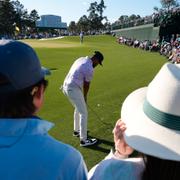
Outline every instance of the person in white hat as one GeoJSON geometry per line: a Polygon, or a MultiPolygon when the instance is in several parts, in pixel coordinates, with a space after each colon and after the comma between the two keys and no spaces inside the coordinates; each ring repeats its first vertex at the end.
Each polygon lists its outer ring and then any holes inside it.
{"type": "Polygon", "coordinates": [[[90,170],[88,175],[88,179],[93,180],[115,179],[122,180],[151,180],[155,179],[178,180],[180,179],[180,65],[176,64],[166,63],[160,70],[150,84],[146,87],[141,88],[131,93],[125,100],[122,106],[121,113],[121,120],[118,120],[113,131],[114,135],[115,148],[115,152],[111,152],[104,160],[90,170]],[[138,157],[127,157],[132,154],[135,149],[139,155],[138,157]]]}

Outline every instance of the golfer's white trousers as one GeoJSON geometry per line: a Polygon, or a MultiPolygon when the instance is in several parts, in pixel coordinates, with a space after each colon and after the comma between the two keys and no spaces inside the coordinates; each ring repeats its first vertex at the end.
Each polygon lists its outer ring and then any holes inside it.
{"type": "Polygon", "coordinates": [[[88,115],[86,103],[84,99],[84,96],[81,89],[80,88],[75,86],[73,87],[68,87],[64,86],[63,88],[63,92],[68,98],[71,103],[74,107],[74,131],[80,132],[80,140],[86,140],[87,138],[87,117],[88,115]]]}

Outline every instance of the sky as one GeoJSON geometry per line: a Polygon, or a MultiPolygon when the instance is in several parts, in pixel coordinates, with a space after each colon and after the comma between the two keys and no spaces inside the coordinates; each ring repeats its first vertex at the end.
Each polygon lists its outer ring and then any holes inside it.
{"type": "MultiPolygon", "coordinates": [[[[86,10],[90,7],[90,3],[95,2],[100,3],[100,0],[19,0],[20,3],[23,4],[25,9],[27,9],[30,14],[30,10],[36,9],[39,15],[45,15],[49,14],[61,16],[62,22],[66,22],[68,26],[71,21],[73,21],[78,22],[79,18],[83,16],[84,15],[88,16],[89,12],[86,10]]],[[[151,15],[153,12],[154,7],[161,7],[160,0],[104,0],[104,1],[106,8],[104,11],[103,15],[106,16],[111,23],[117,20],[122,15],[133,15],[131,14],[139,15],[143,17],[147,15],[151,15]]]]}

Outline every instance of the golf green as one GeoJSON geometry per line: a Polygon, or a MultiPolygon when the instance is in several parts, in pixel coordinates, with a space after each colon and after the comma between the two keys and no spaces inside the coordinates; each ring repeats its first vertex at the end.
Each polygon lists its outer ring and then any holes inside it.
{"type": "Polygon", "coordinates": [[[38,54],[40,58],[42,65],[51,69],[52,75],[48,77],[49,85],[46,92],[44,104],[39,114],[42,118],[50,121],[55,124],[54,128],[50,131],[51,135],[62,142],[70,144],[81,152],[87,165],[88,169],[89,169],[105,157],[113,146],[113,138],[112,131],[116,121],[120,116],[120,109],[123,101],[129,93],[138,88],[148,85],[160,68],[167,60],[162,56],[157,53],[153,53],[130,47],[118,44],[115,37],[105,35],[100,36],[84,36],[84,44],[80,44],[80,40],[79,37],[66,37],[56,40],[26,40],[25,42],[33,46],[38,54]],[[88,97],[88,115],[89,113],[88,124],[89,136],[97,138],[99,140],[96,146],[84,147],[80,147],[78,138],[72,136],[73,128],[73,108],[67,99],[59,89],[70,67],[74,60],[81,56],[90,56],[96,49],[103,53],[105,58],[103,63],[103,67],[99,66],[95,68],[94,76],[91,85],[88,97]]]}

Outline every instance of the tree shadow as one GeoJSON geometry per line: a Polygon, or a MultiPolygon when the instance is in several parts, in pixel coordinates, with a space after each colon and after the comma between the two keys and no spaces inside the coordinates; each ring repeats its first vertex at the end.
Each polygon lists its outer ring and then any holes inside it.
{"type": "Polygon", "coordinates": [[[54,71],[58,70],[58,68],[49,68],[50,71],[54,71]]]}

